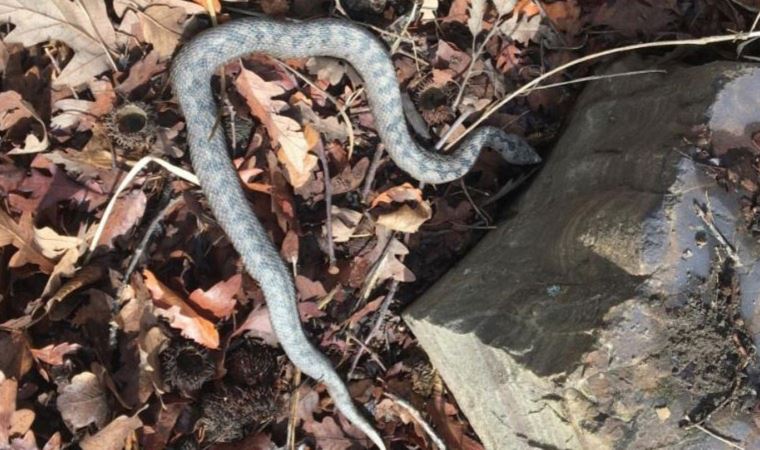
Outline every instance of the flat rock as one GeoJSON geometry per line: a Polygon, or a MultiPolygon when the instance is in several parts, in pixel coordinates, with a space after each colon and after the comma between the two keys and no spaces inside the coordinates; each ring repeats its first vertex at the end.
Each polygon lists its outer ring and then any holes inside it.
{"type": "MultiPolygon", "coordinates": [[[[760,65],[714,62],[700,67],[668,67],[666,73],[611,78],[589,84],[579,99],[562,136],[527,192],[510,208],[503,223],[403,314],[406,320],[465,413],[487,449],[673,448],[706,449],[730,448],[717,437],[747,448],[760,448],[760,433],[750,410],[758,398],[747,375],[757,373],[753,342],[760,334],[760,318],[755,300],[760,289],[760,247],[746,220],[746,202],[754,193],[734,187],[758,185],[755,163],[760,149],[760,65]]],[[[635,58],[611,65],[609,74],[653,68],[635,58]]]]}

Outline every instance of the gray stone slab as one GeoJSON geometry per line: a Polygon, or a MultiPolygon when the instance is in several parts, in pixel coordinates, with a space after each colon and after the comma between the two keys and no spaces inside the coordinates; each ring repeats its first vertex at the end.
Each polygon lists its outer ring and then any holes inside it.
{"type": "MultiPolygon", "coordinates": [[[[565,132],[527,192],[512,206],[503,224],[485,237],[478,246],[403,314],[488,450],[535,448],[729,448],[697,426],[683,426],[686,415],[700,419],[700,426],[719,431],[747,448],[760,448],[760,435],[749,414],[734,401],[704,418],[695,413],[717,386],[728,390],[741,371],[721,375],[689,374],[690,366],[703,370],[738,351],[731,335],[722,335],[710,305],[716,284],[716,265],[727,251],[697,213],[696,204],[708,209],[715,227],[735,250],[746,326],[756,337],[760,327],[755,304],[760,278],[757,274],[760,248],[740,218],[739,195],[721,188],[694,157],[713,135],[722,143],[714,151],[727,157],[752,148],[752,134],[760,131],[760,65],[715,63],[704,66],[666,69],[668,73],[609,79],[589,84],[578,101],[565,132]]],[[[653,67],[630,58],[609,68],[610,73],[653,67]]]]}

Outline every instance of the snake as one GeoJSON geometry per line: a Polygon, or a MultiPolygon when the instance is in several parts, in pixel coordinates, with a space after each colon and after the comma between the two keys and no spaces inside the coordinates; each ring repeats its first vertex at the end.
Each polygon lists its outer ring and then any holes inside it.
{"type": "Polygon", "coordinates": [[[263,290],[273,331],[288,358],[302,373],[324,384],[337,409],[380,449],[386,448],[382,438],[354,403],[345,384],[328,359],[309,340],[300,321],[293,281],[287,267],[248,203],[229,155],[224,134],[217,125],[216,104],[210,81],[218,68],[231,60],[253,53],[262,53],[281,59],[318,56],[340,58],[353,66],[365,82],[366,97],[374,116],[376,130],[390,157],[398,167],[420,182],[438,184],[456,180],[468,172],[484,146],[492,148],[511,164],[524,165],[540,162],[540,158],[527,142],[496,127],[483,126],[471,133],[450,153],[432,152],[419,145],[410,134],[404,117],[400,90],[391,57],[382,42],[366,29],[348,20],[335,18],[315,19],[303,22],[290,22],[263,17],[253,17],[233,20],[201,32],[181,47],[171,63],[170,78],[175,96],[185,118],[186,136],[191,162],[212,213],[241,258],[244,268],[263,290]]]}

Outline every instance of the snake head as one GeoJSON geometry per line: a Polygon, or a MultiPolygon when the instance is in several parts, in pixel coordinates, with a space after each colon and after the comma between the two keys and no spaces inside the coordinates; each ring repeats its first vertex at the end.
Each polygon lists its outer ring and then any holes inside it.
{"type": "Polygon", "coordinates": [[[498,152],[508,163],[516,165],[529,165],[541,163],[542,159],[530,145],[522,138],[516,135],[507,133],[499,129],[496,129],[489,137],[488,146],[498,152]]]}

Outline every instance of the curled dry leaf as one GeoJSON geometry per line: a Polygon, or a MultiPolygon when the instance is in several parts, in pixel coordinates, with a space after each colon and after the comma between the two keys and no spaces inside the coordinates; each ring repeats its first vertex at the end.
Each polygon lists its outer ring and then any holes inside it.
{"type": "Polygon", "coordinates": [[[125,444],[131,434],[143,425],[142,421],[137,417],[130,417],[121,415],[108,424],[108,425],[94,435],[85,437],[80,443],[82,450],[121,450],[125,448],[134,448],[125,444]]]}
{"type": "Polygon", "coordinates": [[[99,427],[105,423],[110,413],[105,392],[97,376],[91,372],[83,372],[71,378],[71,383],[62,387],[56,401],[57,408],[61,412],[61,416],[71,429],[75,430],[93,424],[99,427]]]}
{"type": "Polygon", "coordinates": [[[332,217],[332,231],[333,241],[337,243],[346,242],[350,240],[360,223],[363,216],[361,212],[356,211],[332,205],[331,211],[332,217]]]}
{"type": "Polygon", "coordinates": [[[35,240],[34,228],[32,222],[32,215],[29,213],[22,214],[19,223],[14,222],[12,218],[0,208],[0,246],[12,245],[19,250],[10,258],[9,267],[14,268],[20,267],[28,263],[35,264],[45,273],[51,273],[55,265],[45,256],[35,240]]]}
{"type": "Polygon", "coordinates": [[[79,131],[87,130],[91,129],[98,119],[111,111],[116,98],[116,94],[110,80],[93,80],[88,83],[89,91],[94,96],[94,101],[72,98],[67,98],[56,101],[54,105],[54,111],[59,111],[50,121],[51,130],[64,130],[75,129],[79,131]]]}
{"type": "Polygon", "coordinates": [[[100,0],[81,0],[74,2],[67,0],[0,0],[0,20],[12,23],[17,27],[3,39],[7,43],[19,43],[28,47],[50,40],[59,40],[64,42],[75,52],[74,56],[66,65],[58,77],[52,84],[56,87],[66,86],[77,87],[109,68],[107,53],[117,45],[116,34],[107,13],[106,4],[100,0]]]}
{"type": "Polygon", "coordinates": [[[68,354],[76,351],[82,347],[78,344],[72,344],[64,342],[56,345],[51,344],[40,349],[31,349],[31,353],[35,358],[53,366],[60,365],[64,363],[63,357],[68,354]]]}
{"type": "Polygon", "coordinates": [[[146,269],[143,272],[145,284],[157,306],[156,314],[168,318],[171,326],[180,330],[182,335],[208,348],[216,349],[219,345],[219,335],[214,325],[195,311],[184,299],[160,282],[153,273],[146,269]]]}
{"type": "Polygon", "coordinates": [[[378,224],[395,231],[412,233],[417,231],[421,225],[432,217],[432,209],[429,203],[422,198],[422,192],[418,189],[413,187],[407,183],[402,184],[404,185],[394,187],[382,193],[375,198],[372,203],[372,207],[388,206],[392,203],[397,203],[401,204],[399,207],[389,212],[383,212],[379,214],[377,221],[378,224]]]}
{"type": "Polygon", "coordinates": [[[240,289],[242,284],[242,275],[236,274],[227,280],[219,282],[206,291],[201,289],[197,289],[190,294],[189,299],[197,306],[212,313],[216,318],[225,318],[232,314],[237,303],[234,297],[240,289]]]}

